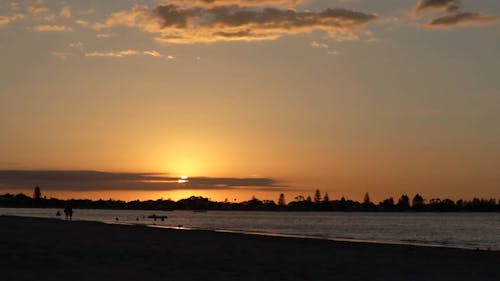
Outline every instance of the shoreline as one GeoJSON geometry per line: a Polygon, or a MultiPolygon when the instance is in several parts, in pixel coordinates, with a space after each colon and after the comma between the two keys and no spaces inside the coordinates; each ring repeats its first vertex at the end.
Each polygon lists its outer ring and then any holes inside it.
{"type": "Polygon", "coordinates": [[[67,221],[56,219],[0,216],[0,270],[8,281],[27,280],[108,280],[114,278],[125,280],[328,280],[336,279],[345,281],[358,280],[451,280],[455,281],[466,280],[497,280],[500,252],[475,250],[348,242],[287,237],[276,237],[200,230],[192,231],[113,224],[89,221],[67,221]]]}
{"type": "MultiPolygon", "coordinates": [[[[349,238],[333,238],[311,235],[289,234],[277,233],[261,231],[234,230],[230,229],[209,229],[189,227],[179,226],[168,226],[149,224],[118,223],[111,223],[102,222],[111,225],[115,224],[133,226],[141,226],[162,229],[168,229],[188,231],[207,231],[217,233],[229,233],[245,235],[264,236],[269,237],[288,238],[307,239],[329,241],[337,242],[358,243],[366,244],[385,245],[413,246],[418,247],[442,248],[449,249],[457,249],[479,251],[485,251],[500,252],[500,250],[490,249],[484,249],[472,247],[459,246],[428,243],[393,241],[369,240],[349,238]]],[[[99,220],[94,222],[100,222],[99,220]]]]}
{"type": "MultiPolygon", "coordinates": [[[[308,239],[339,242],[358,243],[362,243],[378,245],[398,245],[403,246],[426,247],[452,249],[458,249],[480,251],[485,251],[500,252],[500,249],[495,249],[483,247],[466,246],[460,245],[432,243],[433,242],[405,241],[390,241],[336,237],[331,237],[316,235],[295,234],[274,232],[270,232],[254,230],[235,229],[213,228],[206,228],[192,227],[180,225],[178,226],[160,225],[153,222],[149,223],[139,223],[129,222],[109,221],[78,219],[74,219],[73,221],[95,222],[109,225],[142,226],[151,228],[190,231],[208,231],[218,233],[231,233],[245,235],[249,235],[273,237],[289,238],[308,239]]],[[[65,221],[62,217],[41,217],[18,215],[12,215],[0,215],[0,217],[4,216],[9,217],[33,218],[50,219],[65,221]]]]}

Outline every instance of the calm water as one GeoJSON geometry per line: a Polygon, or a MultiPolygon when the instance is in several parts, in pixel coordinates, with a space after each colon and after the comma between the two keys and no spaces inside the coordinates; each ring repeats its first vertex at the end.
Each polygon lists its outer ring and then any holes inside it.
{"type": "MultiPolygon", "coordinates": [[[[276,234],[293,235],[326,239],[339,239],[372,241],[376,242],[424,244],[454,247],[473,248],[500,250],[500,213],[369,213],[277,212],[246,212],[212,211],[201,213],[186,211],[163,212],[159,211],[98,210],[84,210],[76,209],[74,216],[74,220],[89,220],[110,223],[116,223],[116,218],[122,223],[144,224],[148,225],[191,228],[221,231],[254,232],[265,234],[276,234]],[[153,213],[159,215],[167,215],[168,219],[164,221],[147,219],[153,213]]],[[[16,209],[0,208],[0,215],[12,215],[56,218],[57,209],[16,209]]]]}

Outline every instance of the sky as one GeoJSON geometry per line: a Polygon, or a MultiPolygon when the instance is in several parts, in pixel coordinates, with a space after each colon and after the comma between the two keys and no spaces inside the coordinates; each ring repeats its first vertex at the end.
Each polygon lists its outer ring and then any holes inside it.
{"type": "Polygon", "coordinates": [[[178,199],[198,194],[216,200],[276,199],[284,192],[288,202],[298,195],[312,195],[317,188],[334,199],[345,197],[359,201],[367,191],[373,200],[418,193],[427,198],[500,198],[500,60],[500,2],[496,0],[172,0],[103,1],[93,0],[0,1],[0,193],[28,192],[38,184],[47,197],[135,200],[166,198],[178,199]]]}

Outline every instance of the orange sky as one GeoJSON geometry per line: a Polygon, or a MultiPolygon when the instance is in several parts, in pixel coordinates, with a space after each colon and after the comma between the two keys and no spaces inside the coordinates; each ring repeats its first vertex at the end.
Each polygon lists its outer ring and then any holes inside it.
{"type": "Polygon", "coordinates": [[[289,200],[299,194],[312,195],[316,188],[329,193],[331,198],[346,196],[359,201],[367,191],[375,201],[390,196],[420,193],[427,197],[471,198],[475,197],[500,197],[500,89],[498,52],[500,4],[493,1],[469,1],[453,11],[445,4],[415,0],[395,1],[290,1],[286,0],[234,1],[230,8],[221,0],[208,4],[202,1],[140,0],[135,7],[127,1],[39,1],[20,1],[18,5],[0,1],[0,78],[0,171],[102,171],[112,173],[163,173],[172,177],[213,178],[193,188],[133,186],[134,190],[120,190],[116,182],[82,185],[79,176],[63,183],[39,178],[9,178],[7,172],[0,180],[0,192],[31,191],[38,183],[49,196],[132,199],[167,198],[177,199],[191,195],[201,195],[218,200],[230,199],[247,200],[254,195],[262,199],[275,199],[283,191],[289,200]],[[237,186],[253,179],[273,182],[264,186],[237,186]]]}

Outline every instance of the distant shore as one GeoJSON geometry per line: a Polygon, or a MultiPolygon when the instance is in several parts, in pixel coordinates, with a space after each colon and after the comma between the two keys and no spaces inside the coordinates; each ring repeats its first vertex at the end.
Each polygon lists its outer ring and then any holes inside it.
{"type": "Polygon", "coordinates": [[[254,197],[250,200],[241,202],[232,202],[226,201],[222,202],[212,201],[208,198],[194,196],[176,201],[162,199],[141,201],[137,200],[129,202],[111,199],[107,200],[73,199],[63,200],[55,198],[46,198],[42,197],[40,189],[36,187],[33,198],[21,193],[17,194],[6,194],[0,195],[0,207],[7,208],[57,208],[62,209],[69,206],[78,209],[104,209],[127,210],[159,210],[166,211],[181,210],[204,211],[210,210],[225,211],[300,211],[307,212],[311,211],[334,212],[500,212],[500,201],[493,199],[475,198],[471,200],[431,199],[427,202],[421,195],[416,194],[411,201],[407,195],[403,195],[396,201],[391,197],[382,201],[377,204],[370,201],[367,193],[362,203],[347,199],[343,197],[338,200],[331,200],[326,193],[322,200],[318,189],[314,198],[299,196],[293,201],[286,203],[283,193],[276,204],[273,200],[260,200],[254,197]]]}
{"type": "Polygon", "coordinates": [[[189,231],[169,229],[159,229],[137,226],[111,225],[95,222],[75,221],[71,222],[51,219],[0,216],[0,271],[4,280],[134,280],[345,280],[468,280],[497,280],[500,261],[500,252],[394,245],[343,242],[295,238],[273,237],[204,231],[189,231]]]}

